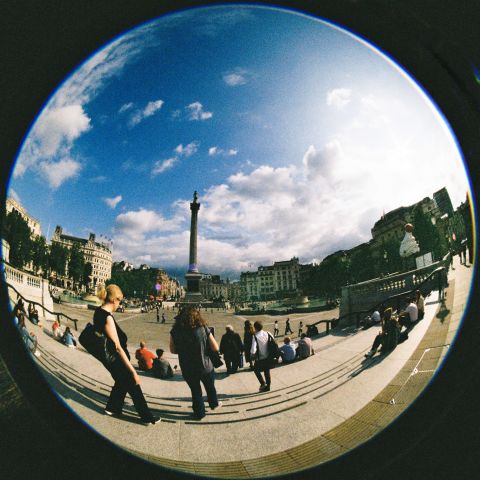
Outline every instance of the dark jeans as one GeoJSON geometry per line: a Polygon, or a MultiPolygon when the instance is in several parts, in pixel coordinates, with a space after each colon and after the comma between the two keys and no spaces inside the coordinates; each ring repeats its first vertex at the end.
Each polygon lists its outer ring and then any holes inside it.
{"type": "Polygon", "coordinates": [[[254,372],[261,385],[267,384],[266,385],[270,386],[271,382],[270,371],[271,366],[269,361],[271,360],[265,359],[255,361],[254,372]],[[264,372],[265,380],[263,377],[261,372],[264,372]]]}
{"type": "Polygon", "coordinates": [[[384,337],[380,332],[375,338],[372,346],[372,350],[377,350],[383,342],[384,338],[384,337]]]}
{"type": "Polygon", "coordinates": [[[107,410],[117,414],[122,412],[124,401],[127,393],[129,394],[140,417],[145,420],[151,420],[152,414],[147,404],[140,386],[135,384],[132,374],[118,357],[113,363],[106,366],[115,381],[115,383],[111,391],[109,399],[106,406],[107,410]]]}
{"type": "Polygon", "coordinates": [[[238,370],[239,366],[240,354],[235,354],[237,355],[231,356],[224,355],[224,358],[227,370],[227,373],[234,373],[238,370]]]}
{"type": "Polygon", "coordinates": [[[191,390],[193,409],[195,416],[200,417],[205,416],[205,407],[202,394],[201,384],[202,382],[206,392],[209,405],[212,409],[218,406],[218,401],[217,394],[214,383],[215,381],[215,371],[213,370],[210,372],[199,375],[184,375],[184,378],[191,390]]]}

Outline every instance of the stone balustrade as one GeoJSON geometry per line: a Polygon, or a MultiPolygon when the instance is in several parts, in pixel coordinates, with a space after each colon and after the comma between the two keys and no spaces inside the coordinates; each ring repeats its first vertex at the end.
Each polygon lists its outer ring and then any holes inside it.
{"type": "MultiPolygon", "coordinates": [[[[45,308],[53,312],[53,301],[49,291],[49,282],[42,278],[17,269],[6,262],[2,262],[1,266],[5,280],[8,284],[12,286],[26,299],[38,303],[44,307],[44,312],[39,312],[44,318],[53,319],[53,316],[45,310],[45,308]]],[[[8,291],[9,297],[13,307],[17,300],[17,295],[13,289],[9,288],[8,291]]]]}
{"type": "Polygon", "coordinates": [[[389,298],[396,295],[400,296],[410,291],[415,290],[422,284],[423,293],[430,291],[436,288],[438,283],[438,279],[432,278],[428,285],[424,283],[428,276],[439,267],[448,267],[450,263],[450,256],[448,253],[445,258],[422,268],[371,280],[355,284],[342,287],[342,292],[339,316],[342,320],[342,324],[346,325],[354,323],[356,320],[355,314],[371,308],[389,298]]]}

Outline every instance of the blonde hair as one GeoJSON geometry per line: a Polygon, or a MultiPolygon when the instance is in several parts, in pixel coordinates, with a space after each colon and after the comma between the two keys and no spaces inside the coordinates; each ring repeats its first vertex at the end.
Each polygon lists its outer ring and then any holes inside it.
{"type": "Polygon", "coordinates": [[[115,299],[122,300],[123,298],[123,294],[121,290],[116,284],[110,284],[106,287],[100,286],[97,291],[97,297],[104,303],[112,303],[115,299]]]}

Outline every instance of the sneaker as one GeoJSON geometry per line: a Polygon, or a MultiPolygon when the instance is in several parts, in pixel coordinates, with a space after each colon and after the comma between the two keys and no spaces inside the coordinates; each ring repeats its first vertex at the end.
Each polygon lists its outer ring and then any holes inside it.
{"type": "Polygon", "coordinates": [[[265,384],[263,385],[261,385],[259,389],[260,392],[270,391],[270,386],[265,384]]]}
{"type": "Polygon", "coordinates": [[[153,414],[150,418],[146,419],[141,418],[141,422],[148,425],[149,424],[155,425],[156,424],[161,422],[161,418],[157,416],[153,416],[153,414]]]}
{"type": "Polygon", "coordinates": [[[223,402],[219,401],[217,406],[210,409],[213,410],[217,410],[221,408],[223,404],[221,403],[223,402]]]}
{"type": "Polygon", "coordinates": [[[104,412],[107,416],[118,417],[120,417],[121,413],[122,412],[117,412],[111,411],[107,409],[105,409],[104,412]]]}

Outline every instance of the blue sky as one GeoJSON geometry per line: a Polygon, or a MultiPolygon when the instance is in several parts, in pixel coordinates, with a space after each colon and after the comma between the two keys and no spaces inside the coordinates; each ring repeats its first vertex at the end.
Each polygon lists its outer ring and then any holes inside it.
{"type": "Polygon", "coordinates": [[[114,259],[180,270],[188,265],[189,206],[194,189],[199,192],[199,266],[204,272],[234,274],[297,255],[303,263],[318,260],[340,248],[349,248],[371,238],[370,229],[384,211],[413,203],[446,185],[455,207],[464,199],[469,185],[461,157],[445,122],[422,91],[390,60],[350,34],[317,19],[284,10],[254,7],[212,7],[191,10],[163,17],[124,34],[91,56],[59,87],[39,115],[18,157],[9,190],[40,223],[49,240],[56,224],[72,235],[87,237],[90,232],[113,239],[114,259]]]}

